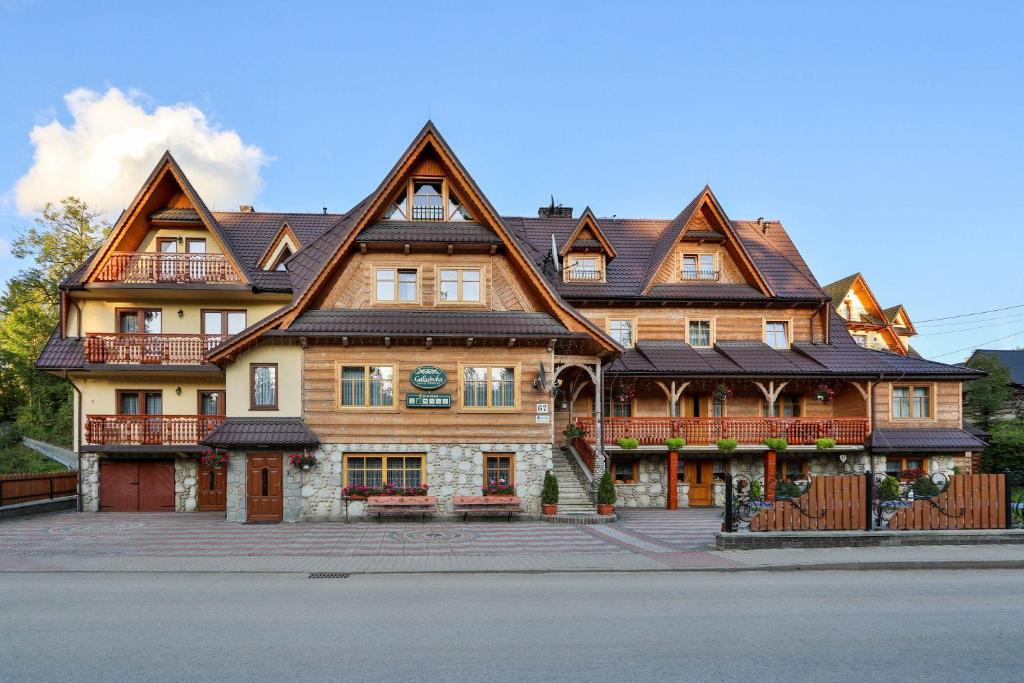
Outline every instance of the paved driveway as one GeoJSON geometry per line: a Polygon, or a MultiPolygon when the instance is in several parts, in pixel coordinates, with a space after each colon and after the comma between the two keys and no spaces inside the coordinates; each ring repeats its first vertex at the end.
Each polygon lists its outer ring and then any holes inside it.
{"type": "Polygon", "coordinates": [[[10,520],[0,523],[0,557],[40,558],[49,556],[206,558],[229,557],[481,556],[498,558],[531,555],[641,555],[673,562],[672,555],[693,555],[709,548],[721,522],[720,511],[691,509],[672,512],[664,510],[625,510],[619,523],[604,525],[576,525],[528,522],[377,523],[373,522],[259,525],[228,524],[220,513],[84,513],[66,512],[10,520]]]}

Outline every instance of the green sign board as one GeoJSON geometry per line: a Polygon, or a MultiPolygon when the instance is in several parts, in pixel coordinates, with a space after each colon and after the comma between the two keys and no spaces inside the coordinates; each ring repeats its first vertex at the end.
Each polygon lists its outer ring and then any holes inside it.
{"type": "Polygon", "coordinates": [[[452,404],[452,394],[436,394],[408,393],[406,396],[406,406],[412,408],[450,408],[452,404]]]}
{"type": "Polygon", "coordinates": [[[447,375],[444,370],[435,366],[425,365],[414,368],[410,374],[410,381],[415,387],[425,390],[434,390],[443,387],[447,382],[447,375]]]}

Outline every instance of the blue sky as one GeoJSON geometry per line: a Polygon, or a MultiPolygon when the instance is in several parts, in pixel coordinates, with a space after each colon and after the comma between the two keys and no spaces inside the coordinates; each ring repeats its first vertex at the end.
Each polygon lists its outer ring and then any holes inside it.
{"type": "MultiPolygon", "coordinates": [[[[567,205],[592,207],[598,215],[673,217],[707,181],[732,217],[782,219],[821,283],[861,270],[884,306],[904,303],[916,321],[1024,304],[1021,227],[1024,214],[1024,6],[1019,3],[765,3],[513,3],[494,10],[483,3],[367,3],[365,8],[309,3],[178,3],[155,10],[138,3],[50,3],[0,0],[0,238],[7,244],[30,219],[18,212],[14,186],[33,166],[32,128],[52,121],[72,125],[63,97],[76,89],[138,91],[134,101],[145,109],[187,102],[202,111],[209,123],[262,150],[262,190],[251,199],[261,209],[296,211],[344,210],[374,187],[430,115],[496,207],[504,214],[531,214],[552,195],[567,205]]],[[[1023,308],[921,325],[914,345],[926,356],[959,362],[975,344],[1001,349],[1024,345],[1023,308]]],[[[22,265],[0,252],[0,277],[6,278],[22,265]]]]}

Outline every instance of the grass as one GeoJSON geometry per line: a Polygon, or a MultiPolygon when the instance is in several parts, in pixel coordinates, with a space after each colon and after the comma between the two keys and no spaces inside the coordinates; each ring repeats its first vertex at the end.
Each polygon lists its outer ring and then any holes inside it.
{"type": "Polygon", "coordinates": [[[65,467],[59,463],[50,459],[23,445],[18,445],[0,449],[0,474],[7,474],[31,472],[62,471],[68,471],[65,467]]]}

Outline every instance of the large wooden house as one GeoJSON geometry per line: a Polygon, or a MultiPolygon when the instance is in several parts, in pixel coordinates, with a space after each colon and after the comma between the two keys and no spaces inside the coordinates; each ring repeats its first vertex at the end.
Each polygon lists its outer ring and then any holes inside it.
{"type": "Polygon", "coordinates": [[[910,344],[910,338],[918,333],[904,306],[900,304],[886,308],[882,308],[863,275],[859,272],[823,286],[823,290],[830,296],[835,310],[847,327],[855,342],[864,348],[920,357],[910,344]]]}
{"type": "Polygon", "coordinates": [[[961,386],[975,371],[860,347],[778,221],[732,221],[707,186],[676,217],[664,220],[606,218],[557,206],[543,207],[535,218],[499,215],[433,125],[427,124],[373,192],[344,214],[292,214],[210,211],[169,154],[164,156],[100,249],[62,287],[62,321],[38,361],[40,369],[69,378],[75,387],[75,448],[80,455],[84,510],[224,510],[233,521],[336,519],[360,514],[361,504],[342,499],[344,485],[428,485],[445,511],[454,495],[477,495],[486,481],[509,480],[532,513],[538,513],[542,479],[548,469],[559,471],[564,490],[591,491],[606,467],[612,470],[622,506],[709,505],[721,502],[723,475],[729,471],[782,476],[916,468],[950,470],[954,459],[979,445],[962,427],[961,386]],[[201,466],[197,455],[210,447],[230,453],[226,468],[201,466]],[[765,461],[767,437],[784,437],[789,446],[777,463],[765,461]],[[314,454],[318,462],[309,471],[289,466],[289,454],[314,454]],[[685,438],[677,473],[664,439],[685,438]],[[562,434],[570,422],[584,432],[569,448],[562,434]],[[720,439],[736,439],[735,453],[719,449],[720,439]],[[616,442],[625,436],[641,443],[627,451],[616,442]],[[819,450],[818,439],[834,439],[836,447],[819,450]]]}

